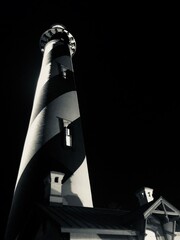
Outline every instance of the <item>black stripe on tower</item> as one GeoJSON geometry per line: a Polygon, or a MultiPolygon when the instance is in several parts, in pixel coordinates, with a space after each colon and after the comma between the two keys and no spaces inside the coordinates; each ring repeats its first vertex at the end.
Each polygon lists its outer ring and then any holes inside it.
{"type": "Polygon", "coordinates": [[[63,183],[76,171],[85,159],[85,151],[83,138],[82,129],[80,118],[79,118],[72,122],[70,127],[73,131],[74,141],[73,148],[68,151],[64,148],[62,140],[63,136],[63,132],[60,132],[43,145],[35,155],[31,159],[24,170],[18,182],[15,193],[13,198],[13,202],[11,210],[11,217],[9,223],[9,229],[11,229],[10,236],[13,236],[8,239],[14,239],[17,235],[24,227],[25,221],[32,209],[35,203],[44,201],[44,178],[48,175],[50,171],[56,171],[63,172],[65,175],[63,179],[63,183]]]}
{"type": "Polygon", "coordinates": [[[53,47],[46,57],[48,61],[47,62],[46,64],[51,64],[54,66],[50,71],[50,75],[48,80],[40,90],[38,105],[38,108],[37,105],[34,114],[33,112],[32,120],[34,120],[36,116],[40,113],[42,109],[48,105],[51,102],[58,97],[67,92],[74,91],[75,89],[74,75],[73,71],[68,68],[72,68],[71,61],[70,53],[68,45],[65,45],[60,42],[58,42],[53,45],[53,47]],[[65,63],[61,62],[58,58],[66,56],[67,58],[65,63]],[[53,71],[54,67],[57,71],[58,75],[51,77],[52,74],[53,76],[53,71]]]}
{"type": "Polygon", "coordinates": [[[66,56],[70,57],[70,51],[68,45],[63,44],[60,42],[56,42],[58,43],[55,43],[52,50],[51,51],[51,57],[49,58],[49,62],[51,62],[57,58],[61,56],[66,56]]]}
{"type": "Polygon", "coordinates": [[[50,171],[57,171],[61,172],[65,174],[63,180],[64,183],[79,167],[82,163],[85,158],[85,151],[82,130],[80,117],[74,121],[70,123],[70,127],[73,132],[73,147],[68,150],[64,146],[64,135],[63,131],[60,132],[53,137],[42,146],[35,154],[31,159],[23,172],[19,181],[18,186],[21,182],[28,181],[30,176],[26,177],[25,177],[27,169],[32,165],[31,164],[36,165],[40,170],[41,168],[41,172],[38,170],[39,172],[38,175],[43,175],[43,177],[50,171]],[[32,162],[36,162],[37,163],[33,163],[32,162]],[[22,181],[22,177],[24,180],[22,181]]]}
{"type": "Polygon", "coordinates": [[[57,75],[56,76],[49,79],[49,81],[47,81],[41,89],[41,97],[40,95],[41,100],[39,101],[38,108],[37,107],[34,113],[33,114],[32,119],[33,121],[36,117],[41,111],[44,108],[51,102],[58,97],[67,92],[74,91],[75,89],[73,74],[74,73],[68,70],[67,71],[67,78],[69,79],[64,79],[63,76],[57,75]]]}

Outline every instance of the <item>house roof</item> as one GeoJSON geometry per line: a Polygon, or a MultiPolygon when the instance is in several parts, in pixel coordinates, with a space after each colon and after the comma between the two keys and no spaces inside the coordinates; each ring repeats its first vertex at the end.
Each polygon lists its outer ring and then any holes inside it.
{"type": "Polygon", "coordinates": [[[56,207],[57,206],[48,206],[38,205],[38,208],[50,218],[56,222],[61,228],[61,232],[82,233],[106,234],[122,235],[131,236],[137,236],[137,231],[130,228],[124,227],[123,222],[124,218],[128,212],[117,209],[92,208],[88,207],[84,207],[70,206],[64,205],[56,207]]]}
{"type": "Polygon", "coordinates": [[[139,233],[138,229],[136,225],[137,221],[142,221],[146,219],[151,215],[156,216],[160,219],[165,217],[175,219],[177,223],[176,229],[179,229],[180,221],[180,211],[171,204],[166,200],[161,197],[156,200],[154,200],[140,207],[134,211],[129,211],[118,209],[96,208],[91,207],[73,206],[66,205],[52,206],[46,206],[41,204],[37,204],[38,209],[50,219],[54,221],[59,227],[62,233],[87,233],[111,235],[127,236],[136,237],[139,233]]]}
{"type": "Polygon", "coordinates": [[[180,218],[180,211],[171,204],[165,199],[163,197],[159,197],[159,198],[141,206],[136,209],[128,214],[126,218],[126,222],[129,223],[135,222],[138,220],[142,219],[146,219],[152,214],[158,216],[167,216],[168,218],[172,218],[176,219],[179,224],[180,218]]]}
{"type": "Polygon", "coordinates": [[[156,200],[157,201],[151,203],[147,209],[145,210],[143,214],[145,219],[151,214],[153,213],[154,214],[172,216],[180,217],[180,211],[171,204],[166,200],[162,197],[160,197],[160,198],[156,200]]]}

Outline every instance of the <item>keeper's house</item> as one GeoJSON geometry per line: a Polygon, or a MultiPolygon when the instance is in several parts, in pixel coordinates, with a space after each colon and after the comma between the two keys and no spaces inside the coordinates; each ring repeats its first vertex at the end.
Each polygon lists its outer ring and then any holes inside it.
{"type": "Polygon", "coordinates": [[[106,239],[141,240],[180,240],[180,211],[165,199],[161,197],[157,199],[153,199],[153,189],[145,187],[136,192],[140,205],[139,207],[133,211],[129,211],[120,209],[98,208],[92,207],[71,206],[63,204],[63,200],[59,203],[52,202],[48,205],[36,204],[34,211],[36,222],[33,223],[37,226],[36,227],[32,226],[32,221],[25,230],[27,236],[28,232],[32,234],[31,229],[36,229],[35,240],[41,239],[66,240],[70,239],[74,240],[83,239],[85,240],[90,239],[106,239]]]}

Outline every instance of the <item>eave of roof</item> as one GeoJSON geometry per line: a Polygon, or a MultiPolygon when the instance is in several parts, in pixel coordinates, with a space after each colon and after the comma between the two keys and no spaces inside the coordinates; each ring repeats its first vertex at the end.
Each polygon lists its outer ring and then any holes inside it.
{"type": "Polygon", "coordinates": [[[62,227],[61,230],[61,232],[65,233],[69,232],[70,233],[80,233],[101,234],[113,235],[130,236],[137,236],[137,231],[133,230],[125,229],[105,229],[101,228],[103,229],[97,228],[66,228],[62,227]]]}
{"type": "Polygon", "coordinates": [[[57,225],[61,228],[61,232],[80,233],[88,233],[116,235],[131,236],[137,236],[138,232],[136,230],[127,228],[128,227],[123,226],[123,220],[127,213],[128,212],[117,209],[92,208],[85,207],[69,206],[66,205],[57,207],[53,206],[48,206],[38,205],[38,208],[42,210],[42,212],[46,214],[46,216],[56,222],[57,225]]]}

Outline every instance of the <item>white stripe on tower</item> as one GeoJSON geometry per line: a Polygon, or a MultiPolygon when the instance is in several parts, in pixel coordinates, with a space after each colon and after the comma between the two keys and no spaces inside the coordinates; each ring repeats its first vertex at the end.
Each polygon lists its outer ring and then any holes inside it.
{"type": "MultiPolygon", "coordinates": [[[[43,59],[39,79],[37,85],[27,136],[25,142],[17,180],[16,187],[25,169],[36,154],[40,151],[43,146],[48,149],[48,143],[65,129],[59,123],[59,119],[64,120],[68,120],[72,128],[72,142],[77,138],[73,134],[83,134],[80,132],[75,132],[73,128],[77,127],[72,123],[81,118],[80,117],[79,108],[76,89],[74,81],[73,71],[72,56],[75,50],[75,41],[71,34],[66,31],[63,27],[56,25],[42,35],[41,42],[44,37],[47,42],[43,48],[43,59]],[[50,36],[47,40],[48,32],[51,32],[50,36]],[[70,41],[73,41],[73,46],[69,45],[70,41]]],[[[47,151],[49,162],[53,157],[57,163],[53,164],[58,166],[58,162],[63,164],[65,168],[64,172],[65,176],[65,180],[62,187],[63,195],[66,200],[66,204],[73,205],[80,205],[89,207],[93,207],[91,192],[86,155],[82,160],[82,152],[79,153],[80,155],[78,160],[77,156],[77,152],[82,150],[81,147],[84,148],[83,142],[81,142],[83,146],[76,148],[77,143],[73,143],[72,149],[62,149],[62,151],[72,151],[69,155],[59,153],[54,157],[55,152],[52,153],[47,151]],[[74,201],[74,198],[69,196],[76,196],[80,201],[74,201]],[[69,159],[57,159],[60,157],[66,157],[69,159]],[[73,156],[76,151],[75,159],[73,156]],[[77,160],[77,164],[73,162],[77,160]],[[68,171],[66,173],[66,167],[68,171]]],[[[60,167],[56,169],[51,162],[48,166],[52,166],[52,169],[59,171],[60,167]]],[[[56,140],[54,144],[63,144],[57,141],[56,140]]]]}
{"type": "Polygon", "coordinates": [[[84,142],[80,117],[78,99],[75,85],[72,60],[72,57],[76,49],[76,43],[74,38],[62,25],[55,25],[41,35],[40,44],[43,55],[42,65],[36,89],[31,116],[22,155],[9,217],[6,235],[6,240],[15,240],[24,228],[27,220],[32,211],[35,202],[45,203],[44,194],[45,196],[44,183],[51,171],[61,172],[63,176],[62,183],[62,193],[65,204],[79,206],[93,207],[88,168],[84,146],[84,142]]]}

